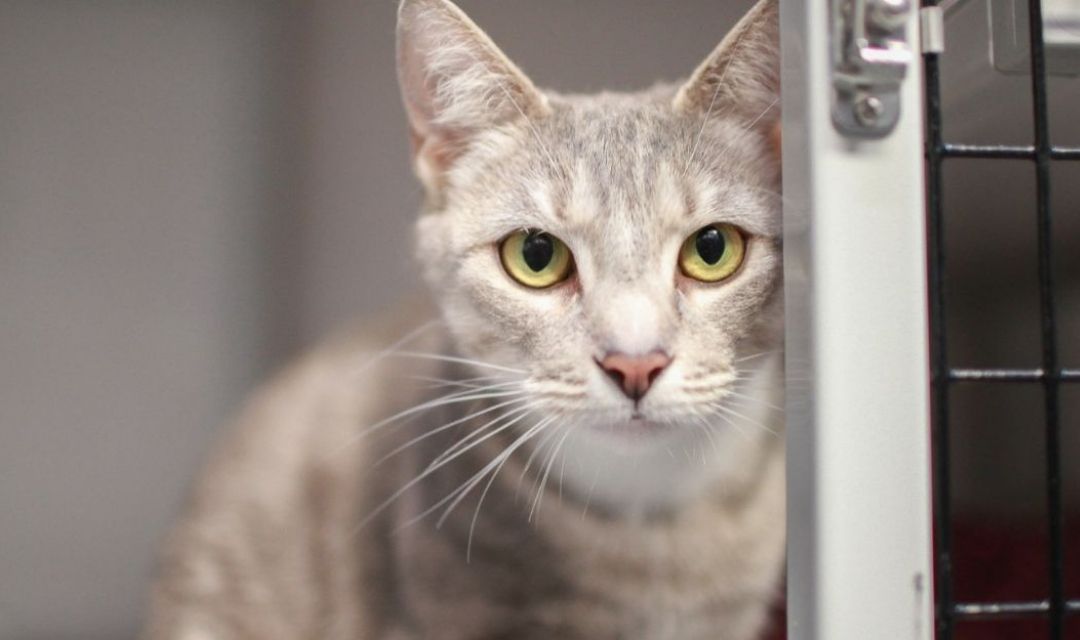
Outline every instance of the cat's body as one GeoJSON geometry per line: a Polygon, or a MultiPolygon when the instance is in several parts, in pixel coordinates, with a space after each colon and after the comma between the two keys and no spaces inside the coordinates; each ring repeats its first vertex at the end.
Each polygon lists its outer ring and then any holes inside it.
{"type": "Polygon", "coordinates": [[[420,253],[439,308],[410,307],[378,327],[329,342],[283,374],[254,398],[198,483],[188,514],[169,541],[146,635],[153,640],[352,638],[754,639],[776,593],[784,552],[783,437],[779,418],[780,336],[778,165],[763,118],[775,104],[775,8],[770,0],[759,5],[686,85],[633,94],[572,97],[540,94],[456,8],[443,0],[404,0],[399,28],[402,82],[429,204],[419,226],[420,253]],[[740,247],[733,270],[709,283],[707,270],[723,262],[675,267],[723,233],[740,247]],[[528,233],[533,271],[516,276],[505,246],[519,229],[544,229],[528,233]],[[537,285],[564,240],[574,258],[553,281],[537,285]]]}
{"type": "MultiPolygon", "coordinates": [[[[466,479],[437,477],[363,527],[357,526],[367,512],[414,476],[418,464],[439,452],[441,445],[374,464],[416,430],[404,429],[391,439],[356,441],[356,427],[417,403],[401,380],[445,373],[444,364],[425,360],[384,358],[373,366],[369,363],[398,333],[369,331],[333,341],[284,373],[253,400],[212,463],[196,491],[189,516],[171,539],[147,637],[190,640],[304,638],[574,639],[753,638],[777,592],[776,576],[783,556],[783,453],[780,440],[766,441],[744,468],[747,475],[679,512],[627,522],[560,489],[557,476],[550,478],[540,511],[527,521],[536,492],[532,475],[519,483],[525,455],[502,469],[480,509],[468,560],[466,551],[477,495],[457,506],[440,529],[434,528],[438,513],[415,524],[403,525],[466,479]]],[[[448,475],[470,475],[493,457],[494,447],[464,458],[448,475]]],[[[435,329],[416,348],[436,348],[442,338],[435,329]]]]}

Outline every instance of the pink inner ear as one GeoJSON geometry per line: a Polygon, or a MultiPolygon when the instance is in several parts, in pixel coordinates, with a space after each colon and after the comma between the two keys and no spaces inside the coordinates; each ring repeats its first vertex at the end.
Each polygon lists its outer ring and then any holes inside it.
{"type": "Polygon", "coordinates": [[[398,41],[397,56],[399,79],[411,130],[411,141],[417,174],[430,190],[437,191],[450,167],[458,160],[476,133],[520,117],[547,115],[546,102],[528,79],[461,10],[450,2],[442,0],[402,0],[397,33],[398,41]]]}
{"type": "Polygon", "coordinates": [[[410,137],[414,160],[420,159],[421,154],[424,162],[429,168],[439,174],[444,173],[461,153],[465,143],[463,136],[454,134],[449,131],[432,131],[425,135],[419,132],[414,128],[410,128],[410,137]]]}
{"type": "Polygon", "coordinates": [[[767,134],[770,148],[776,158],[779,160],[782,155],[782,121],[778,119],[772,126],[767,134]]]}

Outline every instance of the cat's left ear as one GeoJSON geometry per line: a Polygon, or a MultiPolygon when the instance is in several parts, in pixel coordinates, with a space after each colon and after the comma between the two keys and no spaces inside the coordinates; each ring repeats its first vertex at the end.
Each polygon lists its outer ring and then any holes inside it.
{"type": "Polygon", "coordinates": [[[734,115],[765,134],[771,146],[779,153],[780,86],[779,8],[777,0],[760,0],[736,25],[677,93],[673,105],[676,111],[689,114],[708,115],[734,115]]]}
{"type": "Polygon", "coordinates": [[[522,71],[509,60],[490,39],[468,16],[449,0],[402,0],[399,9],[397,31],[397,52],[399,80],[412,134],[417,174],[430,192],[439,192],[443,176],[479,132],[514,121],[544,117],[549,111],[547,100],[522,71]]]}

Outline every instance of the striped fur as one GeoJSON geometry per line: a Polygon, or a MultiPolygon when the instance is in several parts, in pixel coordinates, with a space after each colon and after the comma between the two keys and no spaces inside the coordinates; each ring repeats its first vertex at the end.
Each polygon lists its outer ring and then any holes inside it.
{"type": "Polygon", "coordinates": [[[776,0],[762,0],[682,86],[660,85],[640,93],[573,96],[541,91],[449,0],[404,0],[399,15],[399,68],[419,176],[429,195],[417,225],[418,255],[435,304],[401,310],[384,323],[328,342],[273,381],[255,397],[216,451],[166,549],[144,637],[153,640],[328,638],[413,639],[754,639],[761,633],[783,563],[784,523],[781,345],[779,163],[770,136],[777,122],[776,0]],[[516,284],[503,272],[496,248],[501,237],[521,228],[540,228],[563,239],[574,253],[578,273],[571,284],[537,292],[516,284]],[[678,247],[699,228],[716,222],[736,223],[749,237],[746,258],[738,273],[719,285],[703,285],[678,274],[678,247]],[[647,353],[655,348],[671,353],[673,361],[636,408],[595,364],[606,352],[647,353]]]}

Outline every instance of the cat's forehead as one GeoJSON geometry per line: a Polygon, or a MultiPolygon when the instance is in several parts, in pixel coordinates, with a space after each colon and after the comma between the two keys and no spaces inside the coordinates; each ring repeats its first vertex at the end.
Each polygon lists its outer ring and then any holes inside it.
{"type": "Polygon", "coordinates": [[[670,90],[659,88],[644,93],[585,96],[553,96],[550,116],[521,128],[495,132],[481,148],[458,184],[472,183],[472,196],[498,201],[504,227],[534,226],[548,229],[602,225],[614,221],[639,225],[660,222],[680,224],[679,218],[696,217],[705,224],[721,218],[773,236],[779,223],[763,203],[772,197],[770,185],[774,174],[758,134],[719,115],[708,121],[679,115],[670,106],[670,90]]]}
{"type": "Polygon", "coordinates": [[[686,144],[690,135],[690,124],[686,119],[678,117],[666,102],[631,95],[602,94],[597,96],[585,96],[553,99],[552,115],[537,125],[538,133],[545,143],[553,145],[564,159],[585,159],[598,170],[650,166],[662,161],[674,158],[686,144]]]}
{"type": "Polygon", "coordinates": [[[550,145],[552,153],[563,170],[563,177],[577,182],[588,181],[599,191],[603,202],[622,196],[638,197],[654,189],[656,181],[678,165],[684,165],[688,151],[686,127],[683,123],[658,109],[646,106],[604,109],[590,104],[587,108],[567,109],[554,115],[541,140],[536,142],[550,145]]]}

